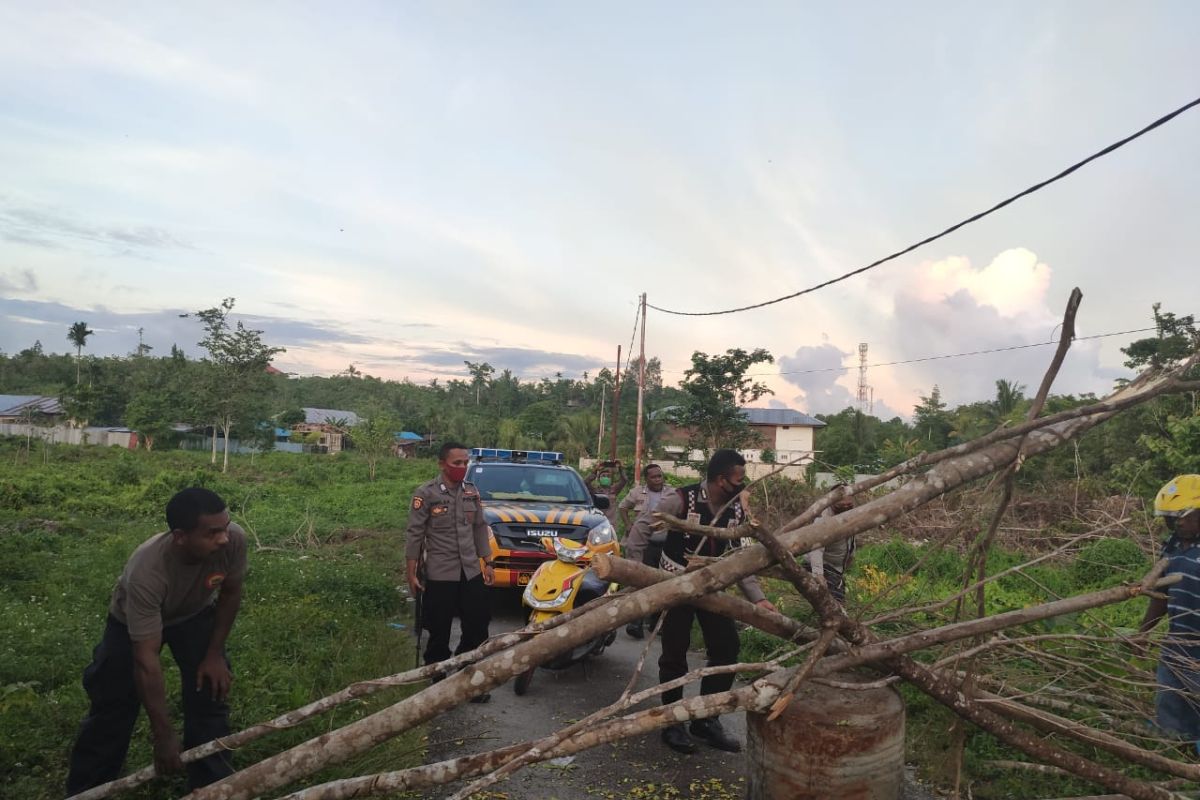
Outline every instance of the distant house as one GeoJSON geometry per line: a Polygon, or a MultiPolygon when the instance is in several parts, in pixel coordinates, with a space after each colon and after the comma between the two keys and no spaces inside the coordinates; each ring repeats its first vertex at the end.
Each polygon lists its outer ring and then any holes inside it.
{"type": "Polygon", "coordinates": [[[393,452],[397,457],[406,458],[415,457],[417,445],[427,444],[427,439],[419,434],[409,431],[403,431],[395,433],[395,442],[393,446],[393,452]]]}
{"type": "Polygon", "coordinates": [[[18,424],[33,420],[44,420],[58,423],[65,415],[65,411],[57,397],[37,395],[0,395],[0,423],[18,424]]]}
{"type": "Polygon", "coordinates": [[[748,461],[761,461],[763,452],[768,450],[773,451],[775,463],[783,464],[795,461],[806,463],[814,458],[814,432],[827,424],[799,411],[786,408],[742,408],[742,412],[760,439],[760,448],[756,450],[745,450],[741,452],[748,461]]]}
{"type": "MultiPolygon", "coordinates": [[[[775,463],[782,464],[793,462],[805,464],[814,458],[814,433],[816,428],[824,427],[826,423],[794,409],[754,408],[741,408],[742,414],[758,437],[757,447],[740,450],[748,462],[762,462],[764,453],[769,453],[775,463]]],[[[686,447],[691,433],[688,429],[672,425],[663,439],[665,452],[683,459],[685,452],[689,460],[698,460],[702,457],[698,451],[686,453],[686,447]]],[[[664,408],[651,415],[655,418],[669,416],[671,408],[664,408]]]]}
{"type": "Polygon", "coordinates": [[[304,407],[305,421],[292,425],[290,432],[300,434],[319,434],[314,444],[319,451],[325,453],[337,453],[345,448],[347,430],[361,420],[355,412],[345,410],[304,407]]]}

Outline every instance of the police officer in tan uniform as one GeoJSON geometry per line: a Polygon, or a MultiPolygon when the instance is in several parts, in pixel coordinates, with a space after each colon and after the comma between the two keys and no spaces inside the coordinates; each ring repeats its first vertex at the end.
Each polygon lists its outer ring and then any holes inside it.
{"type": "MultiPolygon", "coordinates": [[[[411,500],[406,541],[407,581],[413,596],[423,591],[422,618],[418,623],[430,634],[423,661],[428,664],[448,659],[451,654],[449,643],[453,618],[459,616],[461,623],[461,636],[455,655],[474,650],[488,638],[490,607],[487,587],[493,583],[494,576],[488,532],[478,491],[474,485],[466,481],[469,453],[465,445],[447,441],[439,450],[439,476],[418,487],[411,500]]],[[[487,694],[474,698],[473,702],[487,702],[487,694]]]]}

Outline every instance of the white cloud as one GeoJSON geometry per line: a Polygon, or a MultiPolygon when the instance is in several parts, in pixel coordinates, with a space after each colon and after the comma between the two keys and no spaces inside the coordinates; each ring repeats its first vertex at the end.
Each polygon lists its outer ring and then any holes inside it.
{"type": "Polygon", "coordinates": [[[916,298],[925,303],[934,303],[948,299],[963,290],[979,305],[991,306],[1002,316],[1009,317],[1022,313],[1039,313],[1046,310],[1045,302],[1051,274],[1050,266],[1038,261],[1034,253],[1027,249],[1019,247],[1003,251],[982,269],[975,269],[966,257],[954,256],[937,261],[922,263],[918,268],[916,278],[905,287],[916,298]]]}

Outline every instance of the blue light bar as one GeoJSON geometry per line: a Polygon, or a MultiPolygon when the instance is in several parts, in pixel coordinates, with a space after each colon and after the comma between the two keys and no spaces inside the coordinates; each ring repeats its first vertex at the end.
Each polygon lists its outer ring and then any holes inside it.
{"type": "Polygon", "coordinates": [[[531,451],[489,448],[473,448],[470,452],[471,460],[483,460],[521,462],[561,463],[565,458],[561,452],[547,451],[531,451]]]}

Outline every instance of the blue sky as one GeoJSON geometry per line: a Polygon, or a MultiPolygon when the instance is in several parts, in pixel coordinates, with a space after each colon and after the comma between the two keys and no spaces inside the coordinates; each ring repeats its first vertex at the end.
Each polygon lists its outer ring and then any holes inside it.
{"type": "MultiPolygon", "coordinates": [[[[464,375],[460,361],[485,359],[529,377],[596,370],[628,344],[639,291],[661,306],[700,310],[758,301],[810,285],[895,250],[1058,170],[1200,94],[1199,7],[1165,3],[703,4],[417,3],[277,4],[7,4],[0,9],[0,347],[12,353],[40,338],[48,349],[67,350],[66,325],[79,318],[93,322],[92,352],[128,352],[140,326],[159,353],[200,338],[178,314],[237,297],[237,309],[288,350],[277,363],[303,375],[357,368],[386,378],[464,375]]],[[[873,363],[1048,340],[1072,285],[1084,290],[1080,334],[1143,327],[1156,300],[1181,313],[1198,312],[1199,110],[1013,208],[865,276],[766,310],[710,319],[650,316],[647,347],[677,380],[694,350],[767,347],[789,373],[843,363],[866,341],[873,363]]],[[[936,382],[952,404],[986,398],[1000,376],[1035,385],[1051,352],[1035,350],[871,370],[878,408],[903,413],[936,382]]],[[[856,374],[767,375],[777,403],[816,413],[838,409],[852,396],[856,374]]],[[[1060,391],[1103,391],[1121,371],[1120,338],[1078,343],[1060,378],[1060,391]]]]}

